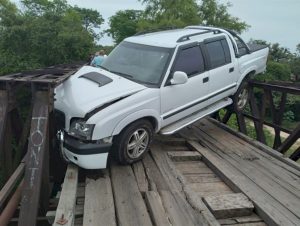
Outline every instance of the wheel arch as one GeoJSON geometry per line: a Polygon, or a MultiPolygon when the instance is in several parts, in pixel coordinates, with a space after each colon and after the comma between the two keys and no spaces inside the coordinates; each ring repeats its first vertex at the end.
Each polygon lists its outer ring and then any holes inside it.
{"type": "Polygon", "coordinates": [[[239,87],[244,80],[248,80],[253,76],[256,74],[256,70],[253,68],[251,69],[250,69],[241,76],[237,83],[238,87],[239,87]]]}
{"type": "Polygon", "coordinates": [[[148,110],[144,110],[133,113],[128,116],[120,121],[114,129],[112,134],[113,136],[117,135],[125,128],[131,124],[139,120],[148,120],[151,124],[153,126],[153,130],[156,132],[158,132],[161,126],[160,118],[158,113],[153,110],[147,109],[148,110]]]}

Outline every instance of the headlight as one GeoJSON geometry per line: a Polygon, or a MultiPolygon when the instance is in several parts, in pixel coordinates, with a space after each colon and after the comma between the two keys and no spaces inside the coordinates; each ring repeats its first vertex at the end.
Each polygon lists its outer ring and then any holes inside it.
{"type": "Polygon", "coordinates": [[[71,123],[70,127],[69,134],[79,138],[87,140],[91,140],[92,139],[92,135],[93,131],[95,125],[93,124],[86,124],[86,122],[81,120],[75,120],[71,123]]]}

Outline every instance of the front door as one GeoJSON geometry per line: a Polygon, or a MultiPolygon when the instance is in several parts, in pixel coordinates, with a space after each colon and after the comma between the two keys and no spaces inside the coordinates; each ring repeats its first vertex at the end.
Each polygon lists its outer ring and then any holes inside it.
{"type": "Polygon", "coordinates": [[[205,69],[204,58],[199,45],[195,43],[194,44],[186,46],[179,48],[171,70],[170,75],[165,84],[161,89],[161,108],[162,126],[165,126],[184,117],[189,115],[194,112],[206,106],[205,98],[208,94],[209,88],[209,84],[208,73],[205,69]],[[183,71],[188,75],[188,79],[187,83],[178,85],[171,85],[170,80],[175,71],[183,71]]]}

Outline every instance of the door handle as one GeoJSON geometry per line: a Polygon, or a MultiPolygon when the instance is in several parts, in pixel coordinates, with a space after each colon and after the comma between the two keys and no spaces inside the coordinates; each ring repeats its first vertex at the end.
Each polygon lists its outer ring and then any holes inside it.
{"type": "Polygon", "coordinates": [[[205,77],[204,79],[203,77],[203,83],[205,83],[209,81],[209,77],[205,77]]]}
{"type": "Polygon", "coordinates": [[[229,69],[229,73],[232,73],[234,71],[234,67],[233,67],[229,69]]]}

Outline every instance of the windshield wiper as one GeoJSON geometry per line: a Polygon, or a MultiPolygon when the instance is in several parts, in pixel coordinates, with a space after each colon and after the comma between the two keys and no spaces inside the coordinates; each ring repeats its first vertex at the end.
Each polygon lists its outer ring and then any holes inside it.
{"type": "Polygon", "coordinates": [[[105,67],[100,65],[99,67],[110,72],[110,70],[109,69],[105,67]]]}
{"type": "Polygon", "coordinates": [[[131,75],[120,72],[115,71],[111,71],[109,72],[114,73],[121,76],[128,78],[133,78],[133,76],[131,75]]]}

